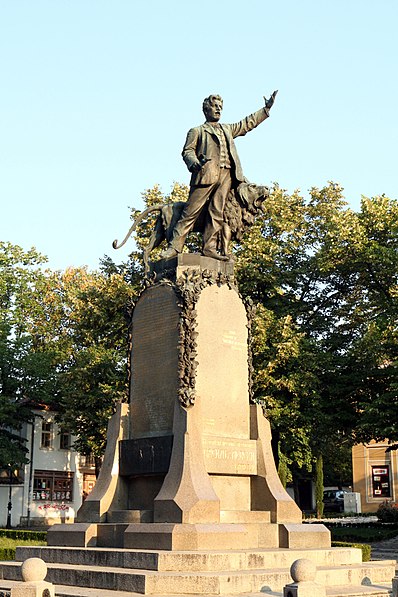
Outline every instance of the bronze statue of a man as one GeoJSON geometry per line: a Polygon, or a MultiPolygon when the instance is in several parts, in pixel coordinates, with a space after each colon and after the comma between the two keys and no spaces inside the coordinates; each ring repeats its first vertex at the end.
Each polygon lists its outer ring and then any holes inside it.
{"type": "Polygon", "coordinates": [[[234,124],[219,124],[224,100],[218,95],[211,95],[203,101],[203,110],[206,120],[204,124],[189,130],[182,154],[184,160],[191,174],[190,191],[187,205],[175,227],[173,235],[168,247],[162,254],[162,258],[170,258],[182,251],[186,237],[199,217],[206,215],[204,228],[202,254],[220,260],[229,260],[228,256],[217,252],[217,239],[224,221],[224,208],[229,192],[245,181],[233,138],[244,135],[255,128],[269,116],[269,112],[274,102],[277,90],[267,99],[265,98],[265,106],[256,112],[234,124]]]}

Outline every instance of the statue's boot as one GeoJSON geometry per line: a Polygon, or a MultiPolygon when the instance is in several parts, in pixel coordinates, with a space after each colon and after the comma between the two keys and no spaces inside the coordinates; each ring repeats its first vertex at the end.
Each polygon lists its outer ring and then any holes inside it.
{"type": "Polygon", "coordinates": [[[170,259],[176,256],[177,256],[178,252],[173,246],[169,246],[168,248],[161,252],[161,256],[160,254],[161,259],[170,259]]]}

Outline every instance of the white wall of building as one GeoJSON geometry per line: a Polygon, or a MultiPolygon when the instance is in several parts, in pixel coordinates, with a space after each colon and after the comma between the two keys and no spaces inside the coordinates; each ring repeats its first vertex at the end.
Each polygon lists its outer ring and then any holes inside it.
{"type": "MultiPolygon", "coordinates": [[[[83,478],[78,468],[79,456],[73,449],[60,449],[60,429],[54,419],[55,413],[50,411],[37,411],[35,413],[34,425],[28,424],[22,434],[27,438],[26,446],[29,451],[27,455],[30,462],[24,466],[23,475],[23,485],[12,485],[12,499],[11,524],[14,528],[22,522],[25,527],[28,517],[32,526],[39,524],[51,524],[57,522],[73,522],[77,511],[82,502],[82,488],[83,478]],[[37,493],[34,489],[34,480],[36,471],[50,471],[62,473],[69,472],[73,473],[73,489],[72,500],[62,499],[65,492],[52,493],[43,491],[40,495],[46,499],[33,499],[37,493]],[[52,424],[50,447],[42,447],[42,422],[52,424]],[[32,427],[34,432],[32,441],[32,427]],[[30,452],[33,444],[33,453],[30,452]]],[[[0,487],[0,526],[6,526],[7,518],[7,506],[9,499],[9,483],[0,487]]],[[[71,444],[75,438],[71,437],[71,444]]]]}

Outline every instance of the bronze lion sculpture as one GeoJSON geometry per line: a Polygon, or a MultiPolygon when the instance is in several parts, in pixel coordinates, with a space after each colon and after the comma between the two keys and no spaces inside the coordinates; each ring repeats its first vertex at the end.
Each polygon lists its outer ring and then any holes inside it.
{"type": "MultiPolygon", "coordinates": [[[[263,212],[263,203],[269,195],[269,187],[257,185],[248,182],[244,182],[229,193],[224,210],[224,222],[219,239],[219,249],[224,255],[228,254],[230,240],[240,240],[245,230],[254,223],[256,217],[263,212]]],[[[174,228],[187,203],[181,201],[167,204],[158,204],[150,207],[138,214],[123,241],[119,244],[117,239],[113,241],[113,248],[118,249],[125,244],[140,222],[144,220],[151,212],[159,211],[158,216],[148,243],[144,250],[143,259],[146,273],[149,269],[149,256],[152,250],[156,248],[165,240],[168,244],[172,237],[174,228]]],[[[202,233],[206,224],[206,214],[205,209],[196,221],[192,231],[202,233]]]]}

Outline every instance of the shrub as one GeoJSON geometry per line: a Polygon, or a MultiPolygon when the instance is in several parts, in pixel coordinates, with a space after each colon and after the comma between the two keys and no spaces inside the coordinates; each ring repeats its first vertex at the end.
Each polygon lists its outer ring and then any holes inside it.
{"type": "Polygon", "coordinates": [[[370,561],[371,557],[371,546],[367,544],[363,544],[355,543],[344,542],[332,541],[332,547],[345,547],[358,548],[362,550],[362,562],[366,562],[370,561]]]}
{"type": "Polygon", "coordinates": [[[384,540],[398,536],[398,531],[395,527],[395,525],[386,525],[383,523],[379,523],[381,527],[371,526],[348,526],[333,526],[326,525],[331,531],[332,540],[354,542],[372,542],[384,540]]]}
{"type": "Polygon", "coordinates": [[[39,541],[46,541],[47,535],[47,531],[36,531],[12,529],[0,529],[0,537],[6,537],[12,539],[20,540],[39,541]]]}
{"type": "Polygon", "coordinates": [[[398,522],[398,503],[391,501],[386,501],[381,503],[377,511],[377,516],[380,521],[385,522],[398,522]]]}

